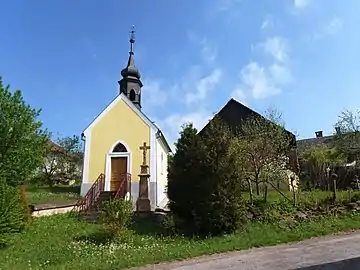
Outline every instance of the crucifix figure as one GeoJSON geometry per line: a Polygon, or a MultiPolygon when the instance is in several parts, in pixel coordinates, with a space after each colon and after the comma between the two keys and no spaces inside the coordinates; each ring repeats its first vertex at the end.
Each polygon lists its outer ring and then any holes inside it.
{"type": "Polygon", "coordinates": [[[141,165],[147,165],[146,158],[147,150],[151,149],[150,148],[150,146],[147,146],[145,141],[143,144],[143,146],[140,146],[140,150],[144,151],[143,152],[143,164],[141,165]]]}

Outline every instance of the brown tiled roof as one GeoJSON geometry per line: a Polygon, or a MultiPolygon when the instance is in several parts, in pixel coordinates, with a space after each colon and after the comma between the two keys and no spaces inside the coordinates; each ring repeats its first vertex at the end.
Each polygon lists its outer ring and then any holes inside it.
{"type": "Polygon", "coordinates": [[[50,141],[50,146],[51,150],[55,152],[58,151],[64,151],[64,149],[60,146],[54,142],[52,141],[50,141]]]}
{"type": "Polygon", "coordinates": [[[318,137],[305,139],[299,140],[297,140],[297,144],[298,152],[301,153],[308,149],[312,147],[318,146],[322,146],[329,145],[332,141],[334,138],[333,134],[328,136],[318,137]]]}

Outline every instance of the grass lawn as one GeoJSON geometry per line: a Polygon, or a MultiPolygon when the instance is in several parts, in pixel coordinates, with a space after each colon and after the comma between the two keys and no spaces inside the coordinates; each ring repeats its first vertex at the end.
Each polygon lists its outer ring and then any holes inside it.
{"type": "Polygon", "coordinates": [[[63,185],[58,185],[51,188],[47,186],[32,186],[30,185],[26,187],[27,193],[27,197],[29,201],[29,204],[53,203],[59,202],[65,202],[69,200],[76,200],[80,198],[80,185],[67,186],[63,185]]]}
{"type": "Polygon", "coordinates": [[[22,233],[9,236],[10,242],[8,246],[0,250],[0,269],[118,269],[163,261],[187,258],[207,254],[244,249],[248,248],[299,240],[315,236],[329,234],[334,232],[360,228],[360,214],[349,214],[340,218],[328,217],[306,222],[293,222],[289,224],[278,223],[274,224],[255,222],[251,222],[240,232],[230,235],[202,240],[173,237],[157,236],[151,233],[151,224],[147,223],[146,227],[138,225],[129,240],[119,244],[106,241],[102,234],[100,225],[88,223],[72,218],[65,214],[39,218],[35,219],[30,227],[22,233]]]}
{"type": "MultiPolygon", "coordinates": [[[[300,203],[308,202],[313,204],[330,197],[333,195],[332,191],[327,191],[315,190],[313,191],[302,191],[298,194],[297,198],[300,203]]],[[[337,191],[337,201],[349,201],[349,194],[352,198],[352,199],[356,198],[360,200],[360,191],[354,189],[350,194],[349,191],[337,191]]],[[[268,202],[272,202],[276,201],[280,199],[284,199],[284,197],[274,190],[270,190],[268,193],[268,202]]],[[[292,200],[293,196],[292,192],[288,191],[282,191],[283,195],[290,200],[292,200]]],[[[249,192],[243,192],[242,195],[244,199],[249,200],[249,192]]],[[[259,198],[263,198],[262,192],[258,197],[256,194],[253,194],[254,199],[259,198]]]]}

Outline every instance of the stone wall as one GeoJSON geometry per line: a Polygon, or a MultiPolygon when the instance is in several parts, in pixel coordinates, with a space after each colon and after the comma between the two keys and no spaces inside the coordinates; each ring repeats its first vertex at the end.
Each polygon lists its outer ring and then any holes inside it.
{"type": "Polygon", "coordinates": [[[57,214],[69,213],[74,207],[76,203],[76,201],[74,202],[70,202],[58,204],[44,204],[34,205],[30,205],[31,213],[32,216],[35,217],[47,216],[57,214]]]}

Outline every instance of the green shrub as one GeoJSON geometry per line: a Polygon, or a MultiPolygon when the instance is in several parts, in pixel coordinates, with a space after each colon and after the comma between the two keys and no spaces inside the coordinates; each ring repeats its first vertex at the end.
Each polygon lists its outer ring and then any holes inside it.
{"type": "Polygon", "coordinates": [[[255,198],[251,204],[248,204],[248,211],[253,215],[253,219],[258,221],[273,222],[280,220],[281,218],[280,212],[273,206],[277,206],[275,202],[266,202],[262,199],[255,198]]]}
{"type": "Polygon", "coordinates": [[[4,181],[0,181],[0,245],[5,245],[5,237],[7,234],[21,231],[24,227],[24,209],[19,192],[16,188],[6,185],[4,181]]]}
{"type": "Polygon", "coordinates": [[[29,203],[26,192],[26,187],[24,184],[20,186],[20,196],[24,213],[23,217],[24,223],[25,226],[29,224],[31,221],[31,215],[29,207],[29,203]]]}
{"type": "Polygon", "coordinates": [[[191,124],[184,126],[179,139],[176,144],[176,152],[169,164],[167,193],[169,198],[169,207],[174,216],[174,221],[178,230],[183,234],[204,236],[209,235],[216,235],[233,232],[238,228],[246,211],[241,199],[240,184],[235,165],[234,158],[229,152],[229,147],[232,137],[231,133],[227,126],[218,118],[214,118],[209,124],[206,131],[201,134],[197,134],[197,131],[191,124]]]}
{"type": "Polygon", "coordinates": [[[360,201],[360,193],[358,192],[356,193],[354,193],[351,197],[351,202],[355,202],[360,201]]]}
{"type": "Polygon", "coordinates": [[[132,219],[133,209],[131,201],[122,199],[116,199],[118,200],[113,200],[103,203],[101,207],[100,217],[100,221],[108,232],[116,236],[120,236],[126,230],[132,219]]]}
{"type": "Polygon", "coordinates": [[[176,235],[178,233],[177,231],[175,222],[174,217],[171,213],[170,213],[165,216],[163,221],[162,224],[165,234],[168,236],[176,235]]]}

